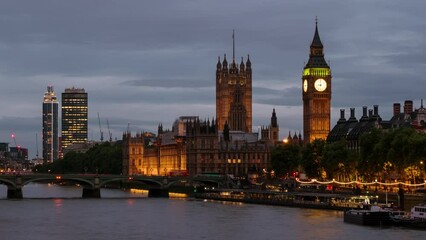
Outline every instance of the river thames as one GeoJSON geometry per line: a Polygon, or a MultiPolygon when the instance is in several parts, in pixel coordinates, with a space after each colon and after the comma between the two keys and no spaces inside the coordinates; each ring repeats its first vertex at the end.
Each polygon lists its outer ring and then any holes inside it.
{"type": "Polygon", "coordinates": [[[18,240],[23,239],[41,240],[58,239],[64,240],[89,239],[179,239],[242,239],[374,239],[426,239],[426,231],[419,231],[394,227],[388,228],[367,227],[343,223],[343,212],[324,210],[316,210],[248,204],[243,204],[197,200],[189,198],[147,198],[146,192],[105,189],[101,190],[102,199],[81,199],[82,189],[78,187],[64,187],[55,185],[39,184],[30,184],[23,188],[24,200],[6,200],[7,187],[0,185],[0,239],[18,240]]]}

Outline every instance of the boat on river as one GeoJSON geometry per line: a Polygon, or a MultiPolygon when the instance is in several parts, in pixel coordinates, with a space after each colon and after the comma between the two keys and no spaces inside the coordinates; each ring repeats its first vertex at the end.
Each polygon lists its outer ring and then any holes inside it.
{"type": "Polygon", "coordinates": [[[391,220],[394,225],[399,226],[411,228],[424,229],[426,230],[426,205],[415,205],[415,206],[411,208],[411,210],[409,214],[399,215],[390,215],[391,220]]]}
{"type": "Polygon", "coordinates": [[[362,225],[371,226],[379,226],[390,225],[392,222],[390,217],[391,213],[391,211],[386,210],[378,206],[371,206],[371,208],[369,209],[351,209],[344,212],[344,222],[362,225]]]}

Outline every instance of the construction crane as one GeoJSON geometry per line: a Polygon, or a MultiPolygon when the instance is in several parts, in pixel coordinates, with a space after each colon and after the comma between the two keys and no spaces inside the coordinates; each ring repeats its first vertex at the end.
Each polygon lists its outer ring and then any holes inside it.
{"type": "Polygon", "coordinates": [[[14,141],[15,146],[17,153],[18,158],[22,157],[21,156],[21,151],[20,153],[21,147],[19,144],[18,146],[16,140],[16,136],[13,132],[11,135],[11,137],[14,141]]]}
{"type": "Polygon", "coordinates": [[[13,134],[12,132],[11,137],[14,141],[15,146],[17,149],[21,147],[17,145],[16,141],[16,137],[14,133],[13,134]]]}
{"type": "Polygon", "coordinates": [[[109,136],[109,141],[112,142],[112,135],[110,131],[110,127],[108,119],[106,119],[107,123],[108,132],[109,136]]]}
{"type": "Polygon", "coordinates": [[[103,133],[101,127],[101,123],[100,119],[99,112],[97,113],[99,125],[100,135],[100,141],[103,142],[103,133]]]}

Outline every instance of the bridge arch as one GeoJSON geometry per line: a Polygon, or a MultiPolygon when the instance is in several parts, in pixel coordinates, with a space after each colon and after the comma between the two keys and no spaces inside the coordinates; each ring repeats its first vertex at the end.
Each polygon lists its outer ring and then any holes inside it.
{"type": "Polygon", "coordinates": [[[115,178],[106,180],[100,182],[100,186],[104,186],[104,185],[109,183],[121,181],[130,182],[138,182],[149,186],[150,187],[157,188],[161,188],[165,185],[162,182],[157,180],[144,178],[132,177],[117,177],[119,178],[115,178]]]}
{"type": "Polygon", "coordinates": [[[155,180],[151,179],[137,178],[133,178],[128,181],[133,182],[138,182],[143,183],[147,185],[151,188],[163,188],[164,186],[164,184],[160,181],[155,180]]]}
{"type": "Polygon", "coordinates": [[[85,179],[80,178],[76,178],[72,177],[73,178],[62,177],[58,179],[57,178],[41,177],[40,178],[36,178],[27,180],[22,183],[23,186],[28,184],[32,182],[41,182],[45,181],[52,182],[67,182],[76,183],[82,185],[83,187],[87,187],[94,188],[95,186],[95,185],[92,181],[85,179]]]}
{"type": "Polygon", "coordinates": [[[170,179],[165,186],[167,188],[169,188],[174,185],[180,183],[192,183],[193,181],[192,179],[186,178],[184,179],[170,179]]]}
{"type": "Polygon", "coordinates": [[[115,179],[110,179],[100,182],[100,184],[98,185],[103,186],[109,183],[123,181],[127,180],[129,178],[113,178],[115,179]]]}
{"type": "Polygon", "coordinates": [[[14,181],[11,181],[7,179],[0,179],[0,184],[3,184],[7,186],[8,187],[16,187],[16,185],[14,181]]]}

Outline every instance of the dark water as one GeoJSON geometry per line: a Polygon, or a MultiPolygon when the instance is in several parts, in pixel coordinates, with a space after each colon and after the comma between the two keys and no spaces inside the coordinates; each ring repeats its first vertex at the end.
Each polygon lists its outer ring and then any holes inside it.
{"type": "Polygon", "coordinates": [[[80,199],[81,189],[77,187],[61,187],[53,185],[37,184],[32,184],[24,187],[24,200],[6,200],[6,187],[0,185],[0,222],[0,239],[41,239],[45,240],[54,239],[165,239],[309,239],[421,239],[426,239],[426,231],[420,231],[397,228],[381,228],[365,227],[343,223],[342,213],[335,211],[314,210],[273,206],[242,204],[235,204],[187,199],[156,199],[146,198],[146,193],[134,193],[117,190],[102,190],[102,199],[80,199]]]}

